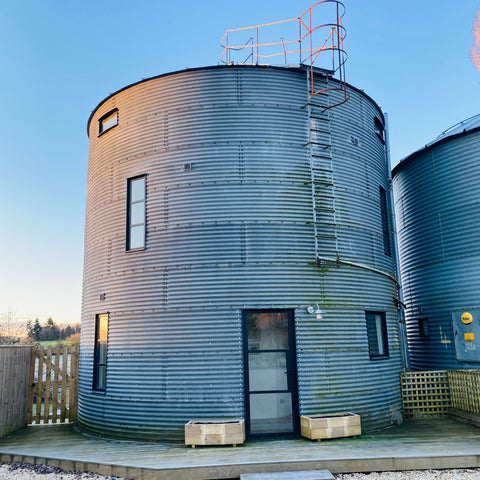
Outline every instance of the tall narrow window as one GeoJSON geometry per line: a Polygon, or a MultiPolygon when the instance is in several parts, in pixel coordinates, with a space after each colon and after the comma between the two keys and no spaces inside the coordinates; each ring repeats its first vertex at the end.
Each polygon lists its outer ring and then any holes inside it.
{"type": "Polygon", "coordinates": [[[385,128],[383,123],[379,118],[375,116],[374,119],[374,129],[377,136],[379,137],[383,144],[387,143],[386,142],[385,138],[385,128]]]}
{"type": "Polygon", "coordinates": [[[95,322],[95,337],[94,360],[93,390],[98,391],[106,391],[106,379],[107,357],[108,320],[108,314],[97,314],[95,322]]]}
{"type": "Polygon", "coordinates": [[[143,176],[128,179],[127,184],[127,230],[126,247],[127,251],[141,249],[145,249],[145,240],[146,220],[145,209],[146,205],[145,201],[146,197],[146,178],[144,174],[143,176]]]}
{"type": "Polygon", "coordinates": [[[381,210],[382,228],[384,251],[385,255],[392,256],[391,245],[390,225],[389,216],[389,212],[386,191],[381,187],[379,187],[380,205],[381,210]]]}
{"type": "Polygon", "coordinates": [[[113,109],[101,117],[99,119],[99,135],[101,135],[107,131],[114,127],[118,124],[118,109],[113,109]]]}
{"type": "Polygon", "coordinates": [[[370,358],[375,359],[388,358],[389,355],[388,340],[386,322],[386,317],[384,312],[368,312],[367,310],[366,315],[367,330],[369,347],[370,358]]]}

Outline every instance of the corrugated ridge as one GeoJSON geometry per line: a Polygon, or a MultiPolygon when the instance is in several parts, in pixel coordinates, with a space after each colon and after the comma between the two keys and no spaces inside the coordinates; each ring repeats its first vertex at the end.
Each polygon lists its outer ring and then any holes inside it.
{"type": "Polygon", "coordinates": [[[452,320],[452,310],[478,308],[480,304],[478,293],[479,287],[480,248],[478,244],[478,207],[480,203],[480,195],[476,179],[479,175],[480,131],[464,136],[450,138],[419,153],[414,161],[402,163],[396,168],[394,182],[402,275],[405,296],[407,329],[412,367],[419,370],[426,369],[478,368],[478,363],[457,362],[452,320]],[[420,337],[418,322],[420,318],[428,318],[429,337],[420,337]]]}
{"type": "MultiPolygon", "coordinates": [[[[393,281],[385,275],[365,269],[326,263],[317,268],[314,249],[312,201],[307,143],[310,120],[305,113],[307,79],[304,71],[255,69],[198,70],[151,80],[120,92],[98,108],[91,122],[83,306],[79,422],[84,429],[116,435],[159,438],[181,436],[186,420],[217,417],[244,417],[242,310],[249,308],[290,308],[295,310],[300,414],[335,410],[358,410],[367,429],[391,424],[392,409],[399,409],[400,395],[394,387],[401,364],[393,281]],[[126,178],[147,173],[147,250],[125,253],[126,178]],[[95,314],[109,311],[110,319],[106,393],[91,392],[95,314]],[[368,350],[365,310],[386,311],[391,358],[371,362],[368,350]],[[96,119],[115,105],[119,110],[119,125],[97,139],[96,119]],[[306,307],[317,302],[325,312],[322,323],[306,313],[306,307]],[[341,389],[330,387],[336,377],[341,389]],[[352,379],[352,364],[359,367],[352,379]]],[[[393,258],[384,255],[378,187],[388,188],[383,145],[374,133],[373,116],[383,116],[369,98],[352,88],[349,102],[331,111],[332,140],[339,258],[394,274],[393,258]]],[[[323,240],[326,253],[336,254],[327,240],[323,240]]]]}

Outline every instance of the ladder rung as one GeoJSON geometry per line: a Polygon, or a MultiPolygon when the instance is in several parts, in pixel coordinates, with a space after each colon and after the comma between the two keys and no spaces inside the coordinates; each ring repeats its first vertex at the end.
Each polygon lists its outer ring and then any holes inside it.
{"type": "Polygon", "coordinates": [[[327,113],[322,112],[321,115],[314,115],[310,114],[310,118],[312,118],[315,120],[320,120],[323,122],[330,122],[330,118],[327,113]]]}
{"type": "MultiPolygon", "coordinates": [[[[329,106],[321,103],[310,103],[309,105],[310,109],[316,109],[321,110],[321,114],[324,114],[328,109],[329,111],[329,106]]],[[[317,112],[310,112],[314,114],[317,112]]]]}
{"type": "Polygon", "coordinates": [[[336,236],[336,224],[328,222],[322,222],[317,220],[316,224],[318,228],[319,227],[327,229],[328,228],[330,232],[334,231],[334,233],[327,233],[329,232],[323,233],[323,235],[336,236]]]}
{"type": "Polygon", "coordinates": [[[320,110],[322,114],[328,110],[328,106],[326,105],[314,104],[316,105],[311,105],[311,107],[320,110]]]}
{"type": "Polygon", "coordinates": [[[317,234],[316,237],[318,239],[327,239],[336,241],[337,239],[337,237],[335,236],[324,234],[317,234]]]}
{"type": "MultiPolygon", "coordinates": [[[[334,207],[332,206],[325,205],[325,206],[320,205],[316,205],[315,210],[318,212],[331,213],[335,213],[334,207]]],[[[328,204],[331,202],[324,202],[328,204]]]]}
{"type": "Polygon", "coordinates": [[[315,203],[317,203],[316,207],[321,208],[334,208],[332,207],[322,207],[322,204],[326,204],[329,205],[334,203],[329,201],[329,200],[333,200],[333,194],[332,196],[328,196],[325,194],[321,196],[320,195],[320,200],[324,200],[322,202],[318,201],[315,203]]]}
{"type": "Polygon", "coordinates": [[[323,133],[329,135],[331,134],[331,132],[327,130],[316,129],[314,128],[310,128],[311,131],[317,133],[323,133]]]}
{"type": "MultiPolygon", "coordinates": [[[[319,96],[328,97],[328,93],[326,92],[319,92],[314,96],[319,96]]],[[[311,91],[307,92],[310,94],[308,95],[311,95],[311,91]]]]}

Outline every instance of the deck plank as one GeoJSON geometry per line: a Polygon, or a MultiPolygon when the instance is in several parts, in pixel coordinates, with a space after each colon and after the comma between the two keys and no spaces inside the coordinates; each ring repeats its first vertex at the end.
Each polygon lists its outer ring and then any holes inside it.
{"type": "Polygon", "coordinates": [[[135,479],[180,480],[191,478],[198,480],[239,478],[241,474],[315,470],[326,469],[333,473],[445,468],[480,468],[480,436],[478,428],[446,418],[441,420],[432,420],[409,423],[376,432],[365,433],[356,439],[352,438],[326,440],[320,443],[300,438],[275,438],[247,440],[246,444],[234,448],[230,446],[191,448],[181,443],[158,443],[108,439],[79,433],[71,425],[46,425],[28,426],[0,439],[0,461],[10,462],[14,458],[33,463],[49,463],[63,465],[69,470],[73,464],[77,471],[111,471],[113,475],[135,479]]]}

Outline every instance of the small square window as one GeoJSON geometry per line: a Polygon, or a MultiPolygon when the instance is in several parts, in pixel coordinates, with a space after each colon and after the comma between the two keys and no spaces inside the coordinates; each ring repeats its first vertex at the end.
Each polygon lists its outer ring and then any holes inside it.
{"type": "Polygon", "coordinates": [[[366,319],[368,339],[370,359],[380,359],[389,357],[388,339],[385,312],[376,312],[366,311],[366,319]]]}
{"type": "Polygon", "coordinates": [[[118,125],[118,109],[113,109],[102,116],[99,120],[99,135],[101,135],[112,128],[118,125]]]}

